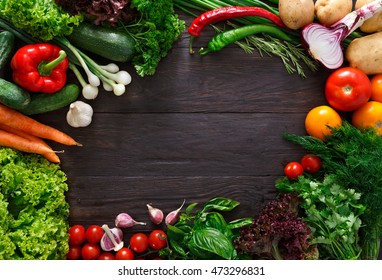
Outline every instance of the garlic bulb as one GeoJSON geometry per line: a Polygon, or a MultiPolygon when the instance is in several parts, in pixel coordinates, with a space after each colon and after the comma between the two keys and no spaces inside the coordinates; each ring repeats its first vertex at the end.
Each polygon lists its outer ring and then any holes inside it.
{"type": "Polygon", "coordinates": [[[67,121],[67,123],[71,126],[76,128],[79,127],[85,127],[89,125],[92,121],[93,112],[93,108],[88,104],[82,101],[76,101],[72,103],[71,103],[69,107],[69,110],[66,117],[67,121]]]}

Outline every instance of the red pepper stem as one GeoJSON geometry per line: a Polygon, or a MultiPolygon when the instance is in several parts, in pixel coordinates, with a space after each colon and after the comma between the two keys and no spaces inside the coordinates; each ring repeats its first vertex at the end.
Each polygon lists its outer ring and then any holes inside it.
{"type": "Polygon", "coordinates": [[[55,59],[49,62],[45,61],[43,61],[39,64],[38,69],[40,75],[45,76],[49,76],[54,68],[62,62],[66,57],[67,56],[65,51],[64,50],[60,50],[59,52],[59,56],[55,59]]]}
{"type": "Polygon", "coordinates": [[[195,37],[194,36],[190,36],[189,45],[189,52],[190,54],[194,54],[194,51],[192,46],[193,42],[195,39],[195,37]]]}

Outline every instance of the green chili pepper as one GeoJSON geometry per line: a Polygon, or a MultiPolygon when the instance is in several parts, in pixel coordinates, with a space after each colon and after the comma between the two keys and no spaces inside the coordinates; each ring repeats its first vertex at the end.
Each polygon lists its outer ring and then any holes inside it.
{"type": "Polygon", "coordinates": [[[251,25],[248,25],[222,32],[216,35],[212,38],[208,44],[208,48],[206,49],[202,48],[199,50],[199,54],[204,55],[211,52],[215,52],[219,51],[228,45],[249,36],[260,33],[266,33],[285,41],[291,42],[294,40],[290,36],[285,33],[278,27],[260,24],[255,24],[251,25]]]}

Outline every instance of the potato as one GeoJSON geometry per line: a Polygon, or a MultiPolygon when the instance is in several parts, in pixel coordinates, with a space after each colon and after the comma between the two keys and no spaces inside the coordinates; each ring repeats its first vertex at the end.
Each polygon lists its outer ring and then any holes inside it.
{"type": "MultiPolygon", "coordinates": [[[[360,30],[366,33],[373,33],[382,30],[382,12],[378,12],[369,19],[367,20],[361,25],[360,30]]],[[[358,9],[364,5],[365,5],[375,0],[357,0],[355,4],[355,9],[358,9]]]]}
{"type": "Polygon", "coordinates": [[[376,33],[359,38],[353,40],[349,45],[346,50],[345,56],[351,66],[362,70],[365,74],[370,75],[382,73],[382,31],[376,33]]]}
{"type": "Polygon", "coordinates": [[[286,26],[291,29],[296,30],[303,27],[308,24],[312,23],[314,19],[314,0],[279,0],[279,15],[281,19],[286,26]]]}
{"type": "Polygon", "coordinates": [[[352,0],[317,0],[315,3],[315,14],[317,18],[320,23],[326,26],[330,26],[344,17],[352,11],[352,7],[353,5],[352,0]]]}

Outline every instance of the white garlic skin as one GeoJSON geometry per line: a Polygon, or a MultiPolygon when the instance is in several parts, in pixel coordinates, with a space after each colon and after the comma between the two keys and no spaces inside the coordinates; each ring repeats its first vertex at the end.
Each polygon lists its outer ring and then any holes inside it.
{"type": "Polygon", "coordinates": [[[71,103],[69,107],[69,110],[66,117],[67,123],[71,126],[76,128],[81,127],[85,127],[90,125],[92,121],[93,113],[93,108],[88,104],[82,101],[76,101],[72,103],[71,103]]]}

